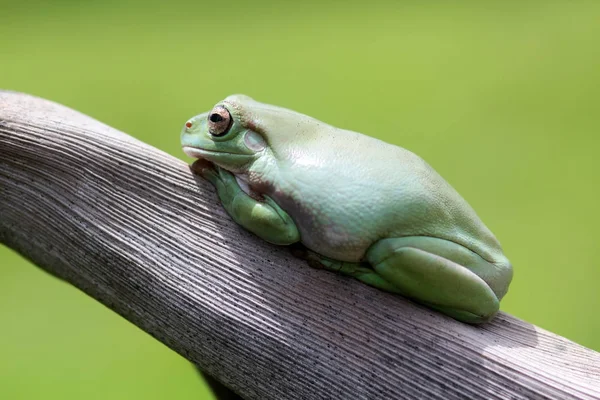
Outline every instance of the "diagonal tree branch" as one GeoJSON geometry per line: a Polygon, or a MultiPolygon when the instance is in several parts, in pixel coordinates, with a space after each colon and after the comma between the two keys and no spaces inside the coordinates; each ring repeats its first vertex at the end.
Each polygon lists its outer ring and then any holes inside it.
{"type": "Polygon", "coordinates": [[[492,322],[479,328],[462,324],[401,298],[371,288],[350,279],[313,269],[290,256],[286,249],[272,246],[240,229],[227,217],[208,184],[194,177],[185,163],[88,117],[57,104],[23,94],[0,91],[0,241],[13,248],[44,269],[70,282],[175,350],[247,399],[347,398],[352,399],[472,399],[589,398],[600,399],[600,354],[503,313],[492,322]]]}

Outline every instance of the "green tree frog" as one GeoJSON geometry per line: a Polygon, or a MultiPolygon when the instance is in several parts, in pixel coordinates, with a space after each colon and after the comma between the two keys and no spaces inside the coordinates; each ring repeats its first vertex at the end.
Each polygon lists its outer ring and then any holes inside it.
{"type": "Polygon", "coordinates": [[[403,295],[464,322],[477,324],[488,321],[495,315],[512,279],[512,267],[497,240],[464,199],[420,157],[405,149],[362,134],[337,128],[305,115],[287,109],[258,102],[244,95],[232,95],[218,103],[212,110],[189,119],[182,128],[181,143],[186,155],[200,159],[194,163],[196,172],[213,184],[226,211],[241,226],[269,242],[280,245],[300,243],[306,248],[305,256],[311,264],[353,277],[376,288],[403,295]]]}

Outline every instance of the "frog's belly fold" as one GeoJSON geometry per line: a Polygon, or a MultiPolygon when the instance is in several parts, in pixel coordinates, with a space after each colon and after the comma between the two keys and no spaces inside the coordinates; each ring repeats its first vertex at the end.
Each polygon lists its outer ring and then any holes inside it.
{"type": "Polygon", "coordinates": [[[330,207],[326,209],[304,209],[301,205],[295,204],[286,208],[287,211],[296,224],[301,236],[301,242],[308,248],[324,256],[341,261],[356,262],[361,261],[370,246],[380,238],[381,232],[374,228],[378,224],[370,225],[374,222],[368,213],[349,213],[342,202],[335,207],[330,207]]]}
{"type": "Polygon", "coordinates": [[[350,231],[344,226],[333,223],[317,223],[305,220],[299,222],[298,227],[301,238],[301,242],[308,248],[320,254],[330,258],[343,261],[356,262],[361,261],[372,242],[371,238],[368,235],[362,236],[350,231]]]}

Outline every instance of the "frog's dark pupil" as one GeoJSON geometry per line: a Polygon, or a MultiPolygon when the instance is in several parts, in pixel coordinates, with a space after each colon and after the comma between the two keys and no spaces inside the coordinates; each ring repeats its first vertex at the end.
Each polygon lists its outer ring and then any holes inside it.
{"type": "Polygon", "coordinates": [[[220,115],[216,113],[214,113],[210,115],[210,121],[215,123],[223,121],[223,117],[220,115]]]}

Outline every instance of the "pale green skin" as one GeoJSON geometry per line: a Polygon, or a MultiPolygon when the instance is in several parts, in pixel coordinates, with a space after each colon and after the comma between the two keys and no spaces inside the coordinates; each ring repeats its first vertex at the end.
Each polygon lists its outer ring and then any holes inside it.
{"type": "Polygon", "coordinates": [[[233,95],[218,103],[228,110],[234,120],[230,130],[223,137],[213,137],[208,131],[207,113],[190,118],[191,128],[184,126],[181,135],[183,150],[190,156],[204,160],[195,163],[197,172],[214,184],[224,207],[236,222],[265,240],[281,246],[300,242],[311,251],[307,258],[329,270],[346,274],[375,287],[406,296],[464,322],[483,323],[495,315],[512,279],[512,268],[498,241],[463,198],[421,158],[404,149],[356,132],[339,129],[297,112],[261,103],[242,95],[233,95]]]}

